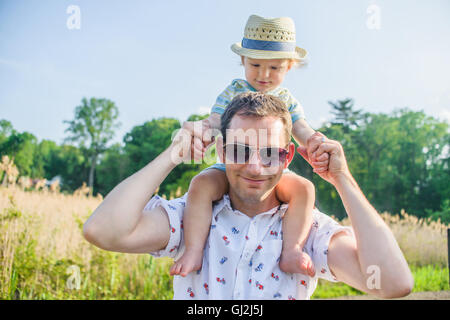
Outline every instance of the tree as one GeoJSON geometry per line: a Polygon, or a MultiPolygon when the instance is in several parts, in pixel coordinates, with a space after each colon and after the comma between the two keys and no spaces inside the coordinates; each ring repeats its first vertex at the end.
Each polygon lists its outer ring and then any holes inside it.
{"type": "Polygon", "coordinates": [[[65,141],[78,142],[80,147],[86,149],[90,165],[88,184],[92,195],[94,182],[94,173],[98,158],[107,148],[107,145],[114,135],[114,130],[118,128],[120,124],[117,120],[119,113],[118,109],[114,103],[107,99],[102,99],[92,98],[89,100],[83,97],[81,105],[76,107],[74,121],[63,121],[70,126],[65,130],[71,134],[65,141]]]}
{"type": "MultiPolygon", "coordinates": [[[[179,120],[171,118],[161,118],[148,121],[142,125],[133,127],[131,131],[125,135],[124,140],[125,145],[124,148],[125,153],[129,159],[130,164],[128,168],[127,176],[139,170],[154,159],[170,145],[173,134],[181,127],[179,120]]],[[[167,185],[174,183],[180,177],[184,171],[189,170],[190,166],[185,164],[180,164],[171,172],[160,186],[160,193],[169,195],[170,190],[167,189],[167,185]]]]}
{"type": "Polygon", "coordinates": [[[55,142],[50,140],[42,140],[38,145],[37,143],[35,150],[31,175],[33,177],[45,178],[49,180],[55,176],[50,176],[48,170],[50,162],[51,155],[59,148],[55,142]]]}
{"type": "Polygon", "coordinates": [[[13,127],[10,121],[3,119],[1,120],[0,121],[0,146],[14,131],[13,127]]]}
{"type": "Polygon", "coordinates": [[[335,103],[331,101],[327,102],[333,107],[331,113],[335,115],[335,120],[331,123],[335,125],[340,125],[343,127],[344,133],[348,133],[350,129],[354,129],[358,126],[359,120],[362,120],[361,110],[353,110],[354,104],[353,99],[348,98],[344,100],[339,100],[335,103]]]}
{"type": "Polygon", "coordinates": [[[45,169],[45,178],[50,179],[56,176],[60,176],[62,180],[61,190],[65,191],[72,192],[81,186],[85,179],[89,171],[88,162],[86,158],[87,153],[84,149],[71,145],[66,144],[64,145],[58,146],[54,149],[51,149],[47,157],[46,163],[44,167],[45,169]]]}
{"type": "Polygon", "coordinates": [[[95,181],[95,190],[101,194],[104,195],[108,194],[113,188],[128,176],[130,164],[129,157],[125,153],[123,147],[117,143],[110,147],[101,157],[100,162],[97,167],[97,177],[95,181]]]}
{"type": "MultiPolygon", "coordinates": [[[[132,131],[125,135],[124,140],[125,144],[124,148],[124,152],[128,159],[129,163],[127,176],[139,170],[154,159],[170,145],[173,135],[181,126],[179,120],[171,118],[160,118],[147,121],[142,125],[133,127],[132,131]]],[[[160,186],[159,193],[168,195],[173,194],[181,187],[181,192],[187,191],[191,178],[197,174],[203,169],[210,165],[204,163],[202,164],[180,164],[171,172],[160,186]]],[[[203,119],[208,116],[192,115],[188,119],[188,121],[197,121],[203,119]]]]}
{"type": "MultiPolygon", "coordinates": [[[[345,126],[342,117],[318,129],[331,139],[340,141],[345,151],[350,170],[366,196],[378,211],[387,211],[394,214],[398,213],[403,209],[410,214],[421,217],[428,216],[427,212],[447,212],[444,204],[450,193],[449,176],[449,152],[448,147],[450,138],[448,124],[427,116],[422,112],[418,112],[402,109],[389,114],[376,114],[368,113],[360,114],[360,119],[355,127],[345,126]]],[[[345,217],[345,211],[334,189],[322,182],[314,175],[312,179],[316,187],[317,196],[324,211],[330,212],[340,218],[345,217]]]]}
{"type": "Polygon", "coordinates": [[[12,130],[11,134],[6,138],[3,141],[0,146],[0,155],[9,155],[13,160],[19,171],[21,175],[28,176],[32,176],[33,162],[36,147],[37,143],[37,138],[33,134],[26,132],[20,133],[14,130],[12,130]]]}

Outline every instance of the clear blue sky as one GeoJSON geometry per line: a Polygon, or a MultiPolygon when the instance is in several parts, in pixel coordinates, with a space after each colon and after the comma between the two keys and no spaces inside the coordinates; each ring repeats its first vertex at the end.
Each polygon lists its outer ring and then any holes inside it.
{"type": "Polygon", "coordinates": [[[450,119],[450,0],[421,1],[417,0],[375,1],[364,0],[272,1],[163,1],[49,0],[35,1],[0,0],[0,119],[10,120],[16,130],[31,132],[40,139],[50,139],[60,143],[65,136],[63,120],[72,120],[74,109],[84,97],[102,97],[110,99],[119,107],[122,125],[114,140],[119,141],[134,126],[157,117],[174,117],[184,121],[190,114],[208,111],[219,93],[234,79],[244,77],[238,58],[230,49],[230,44],[241,40],[248,15],[257,14],[268,17],[289,16],[294,19],[297,30],[297,44],[309,51],[309,65],[303,69],[290,71],[284,83],[303,105],[308,120],[314,128],[331,117],[328,101],[354,97],[356,107],[371,112],[390,112],[397,108],[408,107],[442,119],[450,119]],[[80,7],[81,29],[69,30],[65,24],[70,15],[66,11],[71,4],[80,7]],[[368,29],[366,22],[374,13],[366,13],[370,4],[380,8],[380,30],[368,29]]]}

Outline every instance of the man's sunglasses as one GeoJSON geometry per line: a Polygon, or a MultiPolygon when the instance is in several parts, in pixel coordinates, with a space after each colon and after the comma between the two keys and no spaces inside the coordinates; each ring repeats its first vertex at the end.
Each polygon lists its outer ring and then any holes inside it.
{"type": "Polygon", "coordinates": [[[239,164],[244,164],[248,162],[254,152],[259,151],[259,155],[261,162],[263,166],[277,166],[285,162],[289,153],[289,151],[285,149],[277,147],[264,147],[259,149],[253,148],[247,145],[243,144],[235,143],[224,145],[225,156],[228,163],[239,164]]]}

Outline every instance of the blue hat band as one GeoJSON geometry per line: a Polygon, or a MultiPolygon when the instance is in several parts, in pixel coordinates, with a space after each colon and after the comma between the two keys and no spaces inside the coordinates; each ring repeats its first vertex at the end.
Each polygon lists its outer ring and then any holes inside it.
{"type": "Polygon", "coordinates": [[[245,38],[244,37],[241,43],[241,44],[243,48],[258,50],[275,51],[295,52],[296,45],[295,42],[285,42],[267,41],[257,40],[245,38]]]}

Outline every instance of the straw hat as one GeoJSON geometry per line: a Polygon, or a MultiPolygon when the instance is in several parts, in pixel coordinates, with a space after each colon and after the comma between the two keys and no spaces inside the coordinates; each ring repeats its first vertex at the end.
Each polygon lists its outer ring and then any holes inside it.
{"type": "Polygon", "coordinates": [[[306,50],[296,46],[295,26],[293,21],[290,17],[272,18],[265,18],[255,15],[251,15],[248,20],[244,32],[244,37],[241,42],[235,43],[230,47],[232,51],[239,55],[257,59],[290,59],[301,60],[305,58],[307,54],[306,50]]]}

